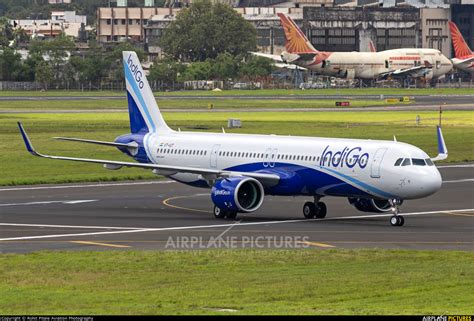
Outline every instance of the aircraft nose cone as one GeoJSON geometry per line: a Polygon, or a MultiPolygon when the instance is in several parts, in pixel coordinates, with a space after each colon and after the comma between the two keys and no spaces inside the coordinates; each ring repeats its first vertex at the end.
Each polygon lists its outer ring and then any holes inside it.
{"type": "Polygon", "coordinates": [[[421,187],[423,195],[426,196],[433,194],[439,190],[441,188],[442,184],[442,178],[439,172],[436,168],[433,168],[433,171],[429,171],[422,179],[423,183],[421,187]]]}

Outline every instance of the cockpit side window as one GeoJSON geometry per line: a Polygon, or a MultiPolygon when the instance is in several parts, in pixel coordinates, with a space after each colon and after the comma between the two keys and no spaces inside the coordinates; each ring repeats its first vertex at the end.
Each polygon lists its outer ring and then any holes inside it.
{"type": "Polygon", "coordinates": [[[430,166],[434,166],[434,165],[433,161],[429,158],[425,159],[427,165],[430,166]]]}
{"type": "Polygon", "coordinates": [[[413,165],[418,166],[426,166],[425,160],[423,159],[412,158],[412,161],[413,165]]]}
{"type": "Polygon", "coordinates": [[[401,166],[407,166],[411,165],[411,161],[410,158],[405,158],[401,166]]]}
{"type": "Polygon", "coordinates": [[[401,162],[402,164],[403,158],[398,158],[400,159],[397,159],[394,165],[395,166],[400,166],[401,162]]]}

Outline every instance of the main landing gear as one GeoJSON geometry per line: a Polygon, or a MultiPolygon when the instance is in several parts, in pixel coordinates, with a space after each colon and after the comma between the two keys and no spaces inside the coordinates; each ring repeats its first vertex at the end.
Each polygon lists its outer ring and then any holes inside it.
{"type": "Polygon", "coordinates": [[[324,202],[319,201],[320,197],[314,197],[314,202],[306,202],[303,207],[303,214],[305,218],[310,219],[315,217],[318,218],[323,218],[325,217],[327,212],[327,208],[324,202]]]}
{"type": "Polygon", "coordinates": [[[220,219],[228,218],[229,219],[235,219],[237,215],[237,212],[232,212],[223,210],[220,208],[216,206],[214,206],[214,208],[213,213],[215,218],[220,219]]]}
{"type": "Polygon", "coordinates": [[[399,207],[401,203],[401,201],[397,199],[393,199],[389,200],[390,203],[391,204],[394,215],[390,218],[390,224],[393,226],[403,226],[405,221],[403,216],[399,215],[399,207]]]}

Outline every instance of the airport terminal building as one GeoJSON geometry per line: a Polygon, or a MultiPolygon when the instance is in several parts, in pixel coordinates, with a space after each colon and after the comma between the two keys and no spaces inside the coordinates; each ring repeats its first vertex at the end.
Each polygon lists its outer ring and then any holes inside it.
{"type": "MultiPolygon", "coordinates": [[[[257,28],[257,43],[259,51],[272,54],[280,54],[284,49],[284,34],[277,13],[281,12],[290,15],[300,26],[317,50],[334,51],[369,51],[369,41],[372,41],[377,50],[382,50],[405,47],[432,48],[439,49],[448,57],[453,56],[449,30],[447,22],[453,19],[469,44],[474,48],[474,0],[356,0],[296,0],[289,2],[257,0],[259,1],[237,1],[232,3],[236,11],[257,28]],[[251,7],[252,4],[268,6],[251,7]]],[[[182,8],[176,7],[163,8],[149,7],[140,8],[118,7],[97,9],[97,40],[102,43],[113,43],[123,41],[127,39],[142,44],[147,52],[154,56],[161,56],[160,39],[164,30],[182,8]]]]}

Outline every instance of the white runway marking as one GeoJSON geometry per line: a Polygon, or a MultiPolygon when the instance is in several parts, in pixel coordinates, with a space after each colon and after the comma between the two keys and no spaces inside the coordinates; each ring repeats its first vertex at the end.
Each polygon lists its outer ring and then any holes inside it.
{"type": "Polygon", "coordinates": [[[39,201],[35,202],[17,203],[12,203],[0,204],[0,207],[13,206],[24,206],[37,205],[56,204],[79,204],[98,201],[96,200],[64,200],[60,201],[39,201]]]}
{"type": "Polygon", "coordinates": [[[449,165],[437,166],[437,168],[465,168],[474,167],[474,164],[462,164],[460,165],[449,165]]]}
{"type": "Polygon", "coordinates": [[[459,180],[453,180],[443,181],[443,183],[457,183],[466,182],[470,182],[474,181],[474,179],[461,179],[459,180]]]}
{"type": "Polygon", "coordinates": [[[58,189],[81,188],[107,187],[126,186],[142,185],[163,184],[175,183],[175,181],[146,181],[144,182],[118,183],[111,183],[107,184],[101,183],[96,184],[78,185],[63,185],[47,186],[25,187],[20,187],[6,188],[0,189],[0,191],[11,191],[34,190],[39,190],[58,189]]]}
{"type": "Polygon", "coordinates": [[[9,226],[30,227],[44,227],[61,228],[82,229],[105,229],[112,230],[110,229],[119,230],[132,230],[143,229],[145,228],[137,227],[120,227],[98,226],[87,226],[65,225],[61,225],[39,224],[31,224],[11,223],[0,223],[0,226],[9,226]]]}
{"type": "MultiPolygon", "coordinates": [[[[203,229],[212,228],[229,227],[233,226],[237,227],[244,226],[280,224],[306,222],[320,222],[336,220],[361,219],[368,218],[390,217],[394,214],[381,214],[358,216],[350,216],[321,219],[301,219],[277,221],[254,222],[240,223],[237,226],[235,223],[207,225],[174,227],[154,228],[142,228],[132,229],[117,231],[91,232],[68,234],[44,235],[4,238],[0,239],[0,241],[26,240],[35,239],[53,238],[72,237],[82,236],[103,235],[121,234],[134,233],[149,232],[166,231],[187,230],[203,229]]],[[[436,214],[451,213],[473,212],[474,209],[462,209],[460,210],[451,210],[431,211],[423,212],[403,213],[403,216],[428,215],[436,214]]],[[[33,223],[29,226],[35,226],[33,223]]],[[[13,223],[9,223],[7,224],[14,225],[13,223]]]]}

